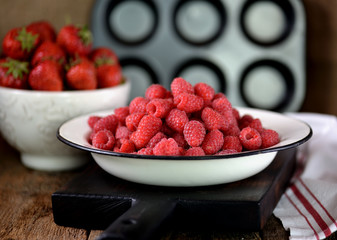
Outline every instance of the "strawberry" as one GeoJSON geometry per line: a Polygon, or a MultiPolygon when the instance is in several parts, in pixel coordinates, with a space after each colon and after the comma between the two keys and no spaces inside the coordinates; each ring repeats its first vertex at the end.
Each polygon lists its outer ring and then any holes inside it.
{"type": "Polygon", "coordinates": [[[118,85],[122,82],[122,72],[121,68],[119,64],[104,64],[96,68],[97,72],[97,74],[98,88],[102,88],[111,87],[118,85]]]}
{"type": "Polygon", "coordinates": [[[59,45],[54,42],[49,41],[45,41],[36,49],[32,57],[31,62],[32,66],[36,66],[39,63],[46,60],[53,60],[57,62],[60,66],[60,70],[66,62],[66,55],[64,51],[59,45]]]}
{"type": "Polygon", "coordinates": [[[66,79],[68,86],[73,89],[80,90],[86,90],[93,89],[97,88],[97,85],[96,70],[94,65],[88,58],[84,57],[78,57],[70,62],[69,66],[67,66],[66,79]]]}
{"type": "Polygon", "coordinates": [[[9,88],[26,89],[28,88],[28,77],[29,71],[28,67],[29,63],[27,62],[23,62],[16,60],[8,58],[4,59],[0,59],[0,86],[9,87],[9,88]]]}
{"type": "Polygon", "coordinates": [[[59,71],[59,67],[57,63],[54,61],[50,60],[46,60],[37,64],[30,72],[28,80],[30,85],[33,90],[52,91],[62,91],[63,89],[63,79],[59,71]]]}
{"type": "Polygon", "coordinates": [[[93,61],[96,67],[97,72],[98,88],[102,88],[111,87],[118,85],[122,82],[122,70],[120,65],[118,59],[117,55],[111,50],[109,48],[101,47],[93,50],[90,55],[90,59],[93,61]]]}
{"type": "Polygon", "coordinates": [[[111,49],[104,47],[99,47],[94,49],[93,49],[90,54],[90,58],[95,64],[96,65],[102,65],[102,63],[119,64],[119,61],[117,55],[111,49]]]}
{"type": "Polygon", "coordinates": [[[19,60],[27,60],[30,56],[35,48],[36,48],[40,41],[39,34],[35,32],[32,30],[27,30],[27,29],[23,27],[24,28],[14,28],[9,31],[5,36],[2,43],[3,52],[6,56],[19,60]]]}
{"type": "Polygon", "coordinates": [[[82,27],[77,27],[73,25],[67,25],[63,27],[62,27],[57,36],[56,42],[71,56],[73,56],[73,57],[77,55],[82,56],[87,56],[90,52],[92,48],[92,36],[91,32],[86,26],[82,27]]]}
{"type": "Polygon", "coordinates": [[[28,32],[30,30],[31,30],[39,34],[41,41],[41,42],[48,41],[53,41],[53,43],[56,39],[56,32],[52,25],[49,22],[45,21],[35,21],[37,22],[33,22],[26,27],[28,32]]]}

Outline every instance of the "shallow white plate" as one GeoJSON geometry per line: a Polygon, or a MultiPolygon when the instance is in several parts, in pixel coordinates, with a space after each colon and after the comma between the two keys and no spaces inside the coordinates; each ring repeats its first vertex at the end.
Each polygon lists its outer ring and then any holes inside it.
{"type": "Polygon", "coordinates": [[[237,107],[241,116],[244,114],[249,114],[256,118],[260,118],[264,127],[276,130],[280,136],[280,143],[272,147],[260,150],[249,151],[228,155],[220,155],[189,157],[181,156],[177,157],[173,156],[152,156],[120,153],[98,149],[89,144],[88,140],[91,130],[87,123],[88,117],[92,115],[104,116],[113,113],[113,111],[98,112],[85,115],[71,119],[61,125],[58,131],[57,136],[59,140],[75,148],[90,152],[92,156],[99,166],[107,172],[117,177],[134,182],[151,185],[180,187],[203,186],[227,183],[247,178],[258,173],[267,167],[274,159],[278,151],[296,147],[307,141],[312,135],[311,127],[306,123],[279,113],[255,109],[237,107]]]}

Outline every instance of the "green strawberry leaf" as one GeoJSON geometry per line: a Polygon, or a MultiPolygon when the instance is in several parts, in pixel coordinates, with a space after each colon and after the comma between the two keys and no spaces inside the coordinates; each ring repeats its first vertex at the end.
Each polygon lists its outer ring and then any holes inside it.
{"type": "Polygon", "coordinates": [[[86,25],[81,28],[80,29],[78,33],[78,35],[81,39],[84,44],[84,45],[88,45],[92,43],[93,39],[91,31],[90,31],[86,25]]]}
{"type": "Polygon", "coordinates": [[[73,58],[70,58],[68,64],[65,65],[65,70],[67,71],[71,68],[81,63],[82,62],[81,58],[77,55],[73,58]]]}
{"type": "Polygon", "coordinates": [[[96,58],[95,63],[94,61],[96,67],[98,67],[104,65],[114,65],[115,63],[116,62],[112,59],[108,57],[101,57],[97,59],[96,58]]]}
{"type": "Polygon", "coordinates": [[[18,33],[17,40],[20,41],[22,50],[27,50],[25,51],[29,52],[34,48],[34,44],[39,35],[37,34],[32,34],[31,32],[27,32],[25,27],[23,27],[18,33]]]}
{"type": "Polygon", "coordinates": [[[24,62],[9,58],[7,58],[6,62],[2,63],[1,66],[9,69],[7,70],[6,74],[8,75],[6,76],[11,75],[15,78],[22,79],[24,73],[27,74],[29,73],[29,67],[28,69],[29,63],[30,62],[24,62]]]}

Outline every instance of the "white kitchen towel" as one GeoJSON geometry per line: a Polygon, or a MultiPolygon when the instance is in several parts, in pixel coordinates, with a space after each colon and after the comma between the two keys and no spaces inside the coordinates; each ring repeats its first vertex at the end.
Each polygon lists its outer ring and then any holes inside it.
{"type": "Polygon", "coordinates": [[[322,114],[308,113],[288,113],[288,115],[306,122],[310,125],[313,131],[313,136],[308,142],[299,147],[297,157],[297,169],[289,187],[281,198],[274,211],[274,215],[280,219],[285,229],[290,231],[290,240],[313,240],[324,239],[337,230],[337,120],[336,116],[322,114]]]}

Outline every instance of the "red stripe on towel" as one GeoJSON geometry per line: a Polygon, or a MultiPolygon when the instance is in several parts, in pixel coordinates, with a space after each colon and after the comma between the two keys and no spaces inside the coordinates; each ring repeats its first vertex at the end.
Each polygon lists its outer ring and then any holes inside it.
{"type": "Polygon", "coordinates": [[[337,223],[336,221],[330,214],[322,204],[317,198],[311,191],[307,185],[305,184],[301,178],[299,178],[300,183],[301,183],[306,190],[315,200],[321,207],[330,219],[334,224],[337,228],[337,223]]]}
{"type": "Polygon", "coordinates": [[[322,230],[326,237],[330,235],[331,235],[331,231],[328,226],[318,213],[310,203],[305,197],[299,190],[295,184],[294,183],[291,187],[292,190],[296,196],[303,205],[307,210],[313,217],[322,230]]]}
{"type": "Polygon", "coordinates": [[[304,219],[305,219],[307,223],[310,227],[314,233],[317,240],[319,240],[319,237],[317,233],[311,224],[308,219],[301,211],[291,199],[286,192],[285,195],[290,203],[294,206],[294,207],[304,219]]]}

